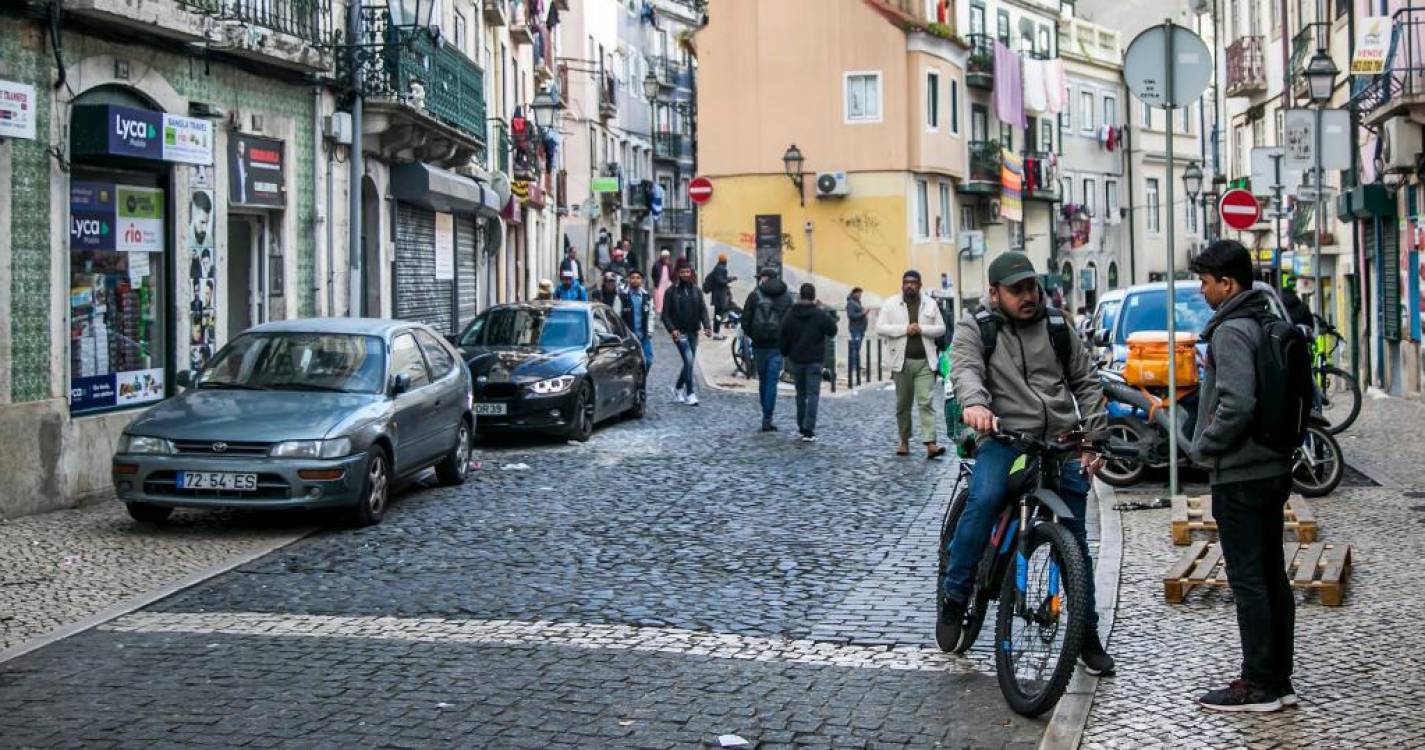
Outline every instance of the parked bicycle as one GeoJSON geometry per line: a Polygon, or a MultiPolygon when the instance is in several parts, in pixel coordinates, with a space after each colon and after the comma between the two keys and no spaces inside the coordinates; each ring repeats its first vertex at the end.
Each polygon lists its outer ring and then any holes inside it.
{"type": "MultiPolygon", "coordinates": [[[[1034,718],[1054,706],[1062,695],[1076,665],[1088,620],[1086,600],[1091,568],[1086,552],[1060,520],[1074,517],[1057,491],[1060,466],[1072,455],[1087,449],[1102,453],[1112,449],[1104,432],[1092,439],[1078,431],[1048,442],[1020,432],[995,435],[1022,454],[1012,466],[1005,505],[996,522],[977,568],[958,643],[939,643],[940,649],[962,654],[974,644],[983,625],[991,600],[998,597],[994,644],[996,672],[1001,690],[1013,711],[1034,718]]],[[[937,587],[937,618],[945,606],[944,580],[949,566],[949,547],[969,497],[970,461],[962,461],[956,488],[941,527],[937,587]]]]}
{"type": "Polygon", "coordinates": [[[755,377],[755,367],[751,340],[742,329],[740,322],[742,313],[734,308],[722,313],[720,327],[725,330],[730,330],[732,358],[736,372],[748,378],[755,377]]]}
{"type": "Polygon", "coordinates": [[[1362,404],[1362,396],[1359,384],[1355,377],[1345,370],[1331,364],[1344,339],[1338,330],[1327,321],[1317,317],[1313,351],[1313,377],[1316,382],[1321,402],[1321,411],[1328,424],[1325,431],[1334,436],[1349,428],[1359,416],[1362,404]]]}

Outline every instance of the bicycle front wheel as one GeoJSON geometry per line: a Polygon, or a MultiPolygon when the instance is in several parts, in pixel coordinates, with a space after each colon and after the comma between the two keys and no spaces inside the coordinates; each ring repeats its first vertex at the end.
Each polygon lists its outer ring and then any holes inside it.
{"type": "Polygon", "coordinates": [[[1318,369],[1317,376],[1323,402],[1322,406],[1323,414],[1331,426],[1326,430],[1333,435],[1339,434],[1350,427],[1358,417],[1362,407],[1362,396],[1359,384],[1351,374],[1340,368],[1328,365],[1318,369]]]}
{"type": "Polygon", "coordinates": [[[1086,607],[1089,567],[1085,554],[1068,530],[1056,523],[1039,523],[1031,532],[1030,551],[1024,560],[1015,559],[1013,572],[1004,577],[996,620],[996,671],[1000,689],[1013,711],[1034,718],[1053,707],[1064,693],[1078,658],[1088,620],[1086,607]]]}

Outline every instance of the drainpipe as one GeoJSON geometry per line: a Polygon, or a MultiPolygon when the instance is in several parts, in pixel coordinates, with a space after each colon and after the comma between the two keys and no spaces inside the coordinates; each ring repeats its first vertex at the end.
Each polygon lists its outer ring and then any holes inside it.
{"type": "Polygon", "coordinates": [[[1134,203],[1135,188],[1134,188],[1132,139],[1132,125],[1124,125],[1124,153],[1127,163],[1127,189],[1123,192],[1127,194],[1128,203],[1129,243],[1129,287],[1137,283],[1136,270],[1136,215],[1134,203]]]}
{"type": "Polygon", "coordinates": [[[1289,5],[1288,0],[1281,0],[1280,4],[1281,8],[1280,19],[1282,27],[1282,47],[1281,51],[1283,84],[1282,95],[1282,107],[1291,107],[1295,104],[1290,85],[1291,72],[1290,67],[1290,50],[1291,38],[1288,34],[1290,27],[1289,5]]]}
{"type": "MultiPolygon", "coordinates": [[[[350,50],[351,87],[353,98],[351,110],[353,125],[352,142],[349,159],[348,208],[348,247],[349,265],[348,288],[348,317],[359,317],[362,312],[363,287],[362,270],[363,253],[362,240],[362,179],[364,175],[363,152],[363,87],[358,49],[354,44],[350,50]]],[[[363,36],[361,9],[356,3],[347,3],[347,24],[349,38],[358,42],[363,36]]]]}
{"type": "Polygon", "coordinates": [[[334,292],[334,259],[333,176],[334,172],[333,161],[330,154],[324,154],[325,144],[322,132],[323,110],[323,90],[318,86],[314,91],[314,116],[313,133],[314,141],[313,148],[315,157],[320,159],[325,156],[326,167],[325,176],[326,196],[325,207],[322,219],[325,225],[326,243],[325,253],[326,277],[326,302],[324,310],[326,316],[334,316],[335,305],[334,292]]]}

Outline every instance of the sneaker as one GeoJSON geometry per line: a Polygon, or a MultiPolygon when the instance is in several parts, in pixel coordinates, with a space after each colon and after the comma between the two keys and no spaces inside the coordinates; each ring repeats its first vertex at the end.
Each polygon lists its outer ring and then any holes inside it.
{"type": "Polygon", "coordinates": [[[1283,704],[1274,692],[1255,688],[1244,680],[1235,680],[1226,688],[1209,692],[1198,699],[1198,703],[1207,709],[1228,712],[1274,712],[1280,710],[1283,704]]]}
{"type": "Polygon", "coordinates": [[[815,435],[810,433],[806,433],[801,435],[801,441],[808,443],[816,442],[817,439],[815,435]]]}
{"type": "Polygon", "coordinates": [[[761,426],[761,432],[776,432],[778,429],[772,421],[768,419],[764,419],[761,426]]]}
{"type": "Polygon", "coordinates": [[[1296,707],[1299,703],[1298,697],[1295,693],[1294,688],[1290,680],[1287,680],[1283,687],[1279,691],[1279,700],[1283,707],[1296,707]]]}
{"type": "Polygon", "coordinates": [[[689,393],[684,401],[688,405],[693,406],[697,406],[699,403],[698,399],[695,393],[689,393]]]}
{"type": "Polygon", "coordinates": [[[674,387],[673,391],[674,397],[677,403],[686,403],[686,396],[683,392],[681,388],[674,387]]]}
{"type": "Polygon", "coordinates": [[[1096,631],[1091,629],[1086,635],[1080,651],[1080,662],[1084,667],[1087,673],[1094,676],[1106,676],[1115,674],[1115,663],[1111,656],[1107,654],[1096,631]]]}
{"type": "Polygon", "coordinates": [[[965,604],[952,599],[947,599],[942,606],[940,614],[935,627],[935,639],[938,647],[945,652],[952,652],[956,649],[962,633],[965,611],[965,604]]]}

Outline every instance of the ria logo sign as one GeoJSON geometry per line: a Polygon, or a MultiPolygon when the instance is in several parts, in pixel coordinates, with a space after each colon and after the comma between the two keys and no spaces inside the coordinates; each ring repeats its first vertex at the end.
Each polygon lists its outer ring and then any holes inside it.
{"type": "Polygon", "coordinates": [[[115,132],[119,137],[127,139],[143,139],[150,140],[157,137],[157,129],[153,124],[134,119],[128,119],[121,113],[115,113],[115,132]]]}

